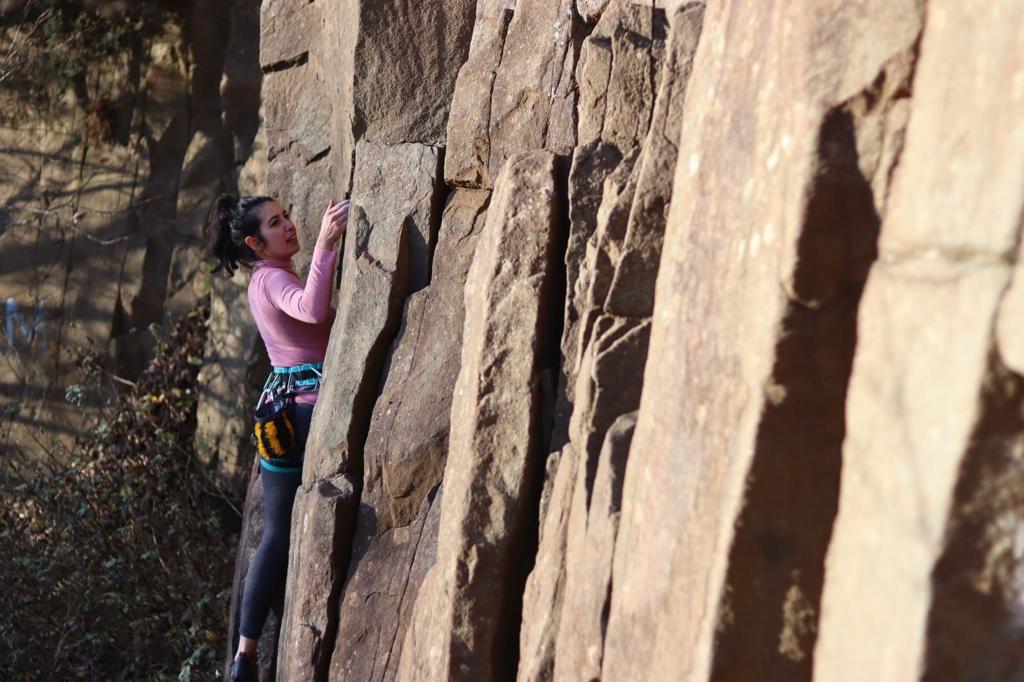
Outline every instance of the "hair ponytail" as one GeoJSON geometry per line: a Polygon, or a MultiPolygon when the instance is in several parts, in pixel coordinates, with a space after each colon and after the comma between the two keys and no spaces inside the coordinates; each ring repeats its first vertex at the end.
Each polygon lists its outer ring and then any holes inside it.
{"type": "Polygon", "coordinates": [[[211,208],[207,219],[208,249],[217,263],[211,272],[215,273],[223,269],[229,278],[241,264],[250,267],[258,258],[244,241],[245,237],[254,236],[260,240],[259,230],[260,222],[259,217],[254,209],[264,202],[274,200],[267,196],[250,196],[241,198],[225,193],[218,196],[211,208]]]}

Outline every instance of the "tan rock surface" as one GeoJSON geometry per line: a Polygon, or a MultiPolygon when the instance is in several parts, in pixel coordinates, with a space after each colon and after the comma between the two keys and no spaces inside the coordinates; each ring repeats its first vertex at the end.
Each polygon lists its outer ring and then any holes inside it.
{"type": "Polygon", "coordinates": [[[688,87],[672,203],[658,277],[645,387],[624,486],[623,509],[615,552],[612,599],[602,680],[646,680],[779,678],[800,680],[809,674],[808,631],[797,632],[798,646],[779,648],[788,624],[781,622],[795,578],[812,614],[816,612],[823,560],[835,499],[845,386],[855,335],[856,305],[873,252],[874,234],[905,117],[902,105],[923,17],[915,3],[870,2],[860,5],[811,3],[710,5],[688,87]],[[724,653],[745,640],[747,657],[715,656],[715,641],[724,653]],[[795,431],[790,420],[812,413],[823,417],[795,431]]]}
{"type": "Polygon", "coordinates": [[[361,473],[361,457],[370,415],[386,353],[400,322],[401,306],[410,285],[411,272],[425,273],[429,253],[422,247],[414,251],[411,244],[436,230],[430,223],[438,215],[440,159],[437,148],[418,144],[392,145],[361,143],[357,151],[357,164],[352,200],[354,206],[341,260],[342,275],[336,315],[324,371],[335,379],[326,382],[321,390],[313,422],[303,476],[304,487],[340,472],[361,473]],[[383,166],[393,171],[385,176],[377,171],[383,166]]]}
{"type": "Polygon", "coordinates": [[[358,40],[355,45],[355,70],[352,76],[354,107],[353,127],[356,138],[385,142],[416,142],[444,145],[450,104],[457,74],[468,53],[472,30],[474,0],[396,0],[387,4],[364,0],[360,4],[358,40]]]}
{"type": "Polygon", "coordinates": [[[345,157],[336,158],[331,154],[335,146],[331,123],[342,104],[332,88],[336,62],[326,37],[326,26],[337,11],[324,11],[323,4],[293,0],[271,0],[261,4],[260,29],[260,63],[264,71],[263,112],[268,145],[267,187],[269,193],[284,205],[296,225],[302,250],[293,260],[298,272],[305,273],[308,268],[323,212],[330,199],[340,200],[350,190],[354,144],[347,145],[345,157]]]}
{"type": "Polygon", "coordinates": [[[364,452],[364,481],[347,580],[341,596],[339,626],[331,666],[331,679],[360,681],[392,679],[397,670],[404,635],[423,573],[413,569],[423,564],[422,555],[436,547],[437,522],[423,526],[431,509],[438,517],[440,501],[433,496],[441,482],[447,452],[452,393],[459,370],[464,314],[464,284],[485,219],[489,191],[457,190],[449,198],[441,220],[430,285],[407,298],[402,324],[387,362],[386,381],[374,407],[364,452]]]}
{"type": "Polygon", "coordinates": [[[519,661],[516,679],[522,682],[552,679],[556,658],[556,636],[561,619],[565,577],[565,564],[570,506],[579,458],[569,451],[572,446],[567,444],[560,453],[550,455],[547,478],[550,482],[549,498],[540,504],[541,524],[537,557],[524,589],[519,661]],[[553,471],[550,466],[553,461],[556,465],[553,471]]]}
{"type": "Polygon", "coordinates": [[[512,154],[545,148],[558,154],[569,154],[575,144],[574,115],[575,104],[573,72],[577,57],[574,38],[580,27],[571,0],[478,0],[470,53],[455,85],[447,134],[445,178],[452,185],[491,188],[506,161],[512,154]]]}
{"type": "MultiPolygon", "coordinates": [[[[531,576],[531,581],[546,581],[549,586],[535,589],[538,594],[575,592],[574,605],[532,605],[528,594],[525,610],[553,611],[554,625],[539,635],[550,639],[534,648],[558,653],[545,661],[544,676],[566,679],[600,673],[606,613],[601,606],[590,608],[596,594],[608,595],[610,580],[601,576],[599,551],[589,549],[585,537],[590,527],[608,523],[608,509],[592,508],[593,518],[588,518],[602,442],[616,418],[638,408],[650,328],[641,306],[635,318],[608,314],[607,298],[614,277],[619,276],[618,290],[629,290],[631,299],[653,305],[654,278],[636,277],[630,270],[617,275],[621,262],[630,254],[656,271],[665,218],[663,210],[671,195],[671,174],[675,161],[675,145],[665,144],[665,134],[678,134],[682,116],[682,99],[700,32],[702,4],[690,4],[674,22],[675,32],[665,46],[666,17],[660,11],[614,2],[585,45],[579,68],[581,87],[581,140],[585,125],[594,131],[586,135],[606,135],[617,142],[593,141],[577,149],[573,171],[579,192],[571,193],[573,228],[566,260],[569,279],[577,278],[567,302],[566,326],[563,332],[563,362],[574,406],[568,428],[579,471],[569,492],[547,511],[550,520],[567,518],[568,544],[556,548],[557,557],[546,557],[543,542],[538,553],[537,566],[554,564],[559,570],[531,576]],[[626,79],[634,85],[628,92],[611,82],[626,79]],[[642,192],[642,210],[632,210],[638,190],[642,192]],[[647,121],[652,127],[643,135],[647,121]]],[[[603,544],[609,569],[614,531],[603,544]]],[[[524,616],[524,639],[534,625],[524,616]]]]}
{"type": "MultiPolygon", "coordinates": [[[[603,13],[614,0],[577,0],[576,5],[576,10],[585,21],[592,24],[597,22],[603,13]]],[[[629,0],[635,4],[657,9],[663,9],[673,4],[673,0],[629,0]]],[[[676,5],[689,0],[675,0],[676,5]]]]}
{"type": "Polygon", "coordinates": [[[332,646],[337,620],[337,601],[352,538],[352,528],[358,504],[358,490],[351,474],[341,473],[299,488],[294,501],[288,563],[288,578],[282,615],[276,674],[282,680],[314,680],[326,677],[332,653],[332,646]]]}
{"type": "Polygon", "coordinates": [[[435,233],[431,223],[436,213],[436,185],[441,174],[438,149],[417,144],[383,145],[362,142],[357,150],[352,209],[342,255],[342,275],[337,310],[324,368],[325,379],[314,413],[305,456],[302,487],[294,505],[290,565],[299,569],[290,573],[286,590],[291,596],[283,621],[288,655],[283,654],[277,673],[288,679],[313,679],[327,674],[336,633],[339,591],[345,578],[363,471],[363,448],[388,349],[397,330],[411,272],[424,272],[429,253],[421,250],[412,264],[409,243],[419,235],[435,233]],[[387,175],[380,175],[380,168],[392,169],[387,175]]]}
{"type": "Polygon", "coordinates": [[[652,316],[656,279],[667,217],[671,202],[678,141],[683,124],[686,90],[692,71],[694,58],[700,38],[704,13],[704,2],[684,2],[668,13],[669,35],[650,125],[643,143],[641,156],[637,163],[637,186],[630,205],[628,220],[611,282],[600,301],[606,313],[619,317],[643,318],[652,316]]]}
{"type": "Polygon", "coordinates": [[[307,2],[297,2],[293,0],[266,0],[260,3],[260,26],[259,59],[262,69],[267,72],[283,71],[293,66],[309,63],[311,51],[314,55],[320,52],[321,46],[324,7],[323,3],[307,2]]]}
{"type": "Polygon", "coordinates": [[[320,127],[330,134],[329,167],[330,187],[341,195],[350,188],[356,143],[363,139],[376,142],[443,144],[450,102],[457,72],[468,52],[473,19],[472,0],[405,0],[387,3],[360,0],[324,9],[321,50],[309,56],[323,77],[323,91],[334,107],[328,117],[320,117],[320,127]]]}
{"type": "MultiPolygon", "coordinates": [[[[602,278],[606,290],[618,251],[607,239],[621,243],[637,181],[630,176],[651,119],[664,53],[667,23],[664,13],[623,0],[615,0],[583,44],[575,78],[579,82],[578,128],[579,146],[574,150],[569,182],[570,235],[565,257],[567,290],[562,338],[563,370],[555,431],[565,430],[572,408],[580,355],[604,296],[587,293],[595,278],[602,278]]],[[[603,436],[598,436],[594,456],[603,436]]]]}
{"type": "Polygon", "coordinates": [[[510,675],[517,653],[516,641],[527,557],[532,553],[530,535],[535,534],[544,455],[540,418],[544,398],[541,381],[545,367],[557,358],[554,331],[548,327],[558,308],[555,274],[562,242],[556,158],[550,153],[535,152],[512,158],[499,178],[465,289],[466,313],[461,367],[452,403],[452,420],[436,561],[422,584],[403,648],[398,680],[499,679],[510,675]]]}
{"type": "Polygon", "coordinates": [[[1018,248],[1024,211],[1024,137],[1021,130],[1024,9],[1015,3],[961,3],[938,1],[929,3],[904,152],[895,179],[880,238],[880,255],[864,294],[848,408],[848,434],[843,450],[842,493],[827,565],[825,592],[814,670],[819,679],[1016,679],[1021,669],[1019,617],[1022,594],[1019,567],[1021,391],[1018,344],[1007,325],[1021,316],[1018,248]]]}
{"type": "Polygon", "coordinates": [[[608,610],[612,592],[612,563],[621,507],[622,484],[637,417],[636,411],[619,417],[608,430],[599,456],[593,482],[588,482],[585,469],[581,467],[575,476],[570,527],[572,542],[566,562],[565,595],[562,608],[567,617],[561,619],[557,637],[554,680],[601,680],[601,667],[608,610]]]}

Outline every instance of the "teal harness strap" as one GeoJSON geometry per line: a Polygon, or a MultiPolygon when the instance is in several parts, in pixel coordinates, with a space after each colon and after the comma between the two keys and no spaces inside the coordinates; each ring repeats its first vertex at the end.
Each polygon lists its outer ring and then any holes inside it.
{"type": "Polygon", "coordinates": [[[257,404],[257,409],[266,401],[271,401],[283,395],[293,395],[318,392],[322,383],[323,375],[323,363],[305,363],[294,366],[284,367],[275,366],[267,378],[257,404]]]}
{"type": "Polygon", "coordinates": [[[276,374],[293,374],[308,371],[312,371],[319,375],[322,375],[323,363],[305,363],[303,364],[286,367],[273,367],[273,372],[276,374]]]}

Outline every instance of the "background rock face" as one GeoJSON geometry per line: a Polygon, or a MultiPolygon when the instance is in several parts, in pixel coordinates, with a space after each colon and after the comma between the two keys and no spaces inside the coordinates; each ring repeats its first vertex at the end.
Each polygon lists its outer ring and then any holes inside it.
{"type": "MultiPolygon", "coordinates": [[[[94,353],[118,378],[133,380],[156,346],[150,324],[166,327],[170,319],[209,293],[210,283],[201,247],[205,203],[218,192],[238,189],[238,171],[251,156],[259,118],[261,75],[256,52],[259,41],[259,2],[234,0],[211,15],[209,1],[189,3],[181,18],[188,31],[175,30],[155,41],[146,41],[129,60],[65,96],[37,105],[4,85],[0,135],[0,285],[3,304],[0,344],[4,448],[31,453],[44,447],[58,458],[102,406],[66,402],[65,389],[83,381],[78,353],[94,353]]],[[[3,51],[10,57],[9,32],[5,27],[3,51]]],[[[247,463],[224,470],[248,473],[247,463]]]]}
{"type": "MultiPolygon", "coordinates": [[[[489,680],[1007,679],[1019,667],[1021,578],[1019,466],[1023,353],[1016,342],[1020,216],[1024,213],[1021,11],[1010,1],[958,4],[942,0],[718,3],[576,0],[436,0],[388,5],[277,0],[264,3],[260,62],[266,74],[268,181],[313,231],[327,199],[351,190],[355,206],[344,247],[327,379],[314,420],[303,487],[297,497],[279,674],[286,679],[489,680]]],[[[212,134],[193,140],[186,176],[196,179],[239,138],[212,134]]],[[[183,180],[182,212],[202,202],[207,183],[183,180]]]]}

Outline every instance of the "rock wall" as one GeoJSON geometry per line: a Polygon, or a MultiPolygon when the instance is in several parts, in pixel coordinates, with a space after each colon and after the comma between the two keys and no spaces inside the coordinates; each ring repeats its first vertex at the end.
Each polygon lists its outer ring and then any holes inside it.
{"type": "Polygon", "coordinates": [[[1017,262],[1024,211],[1024,12],[1011,0],[676,2],[537,0],[436,0],[383,13],[373,3],[273,0],[262,6],[270,185],[312,229],[329,196],[350,192],[355,206],[344,246],[335,325],[295,514],[281,640],[265,640],[281,680],[659,680],[1008,679],[1020,669],[1022,568],[1019,458],[1023,394],[1016,346],[1017,262]]]}

